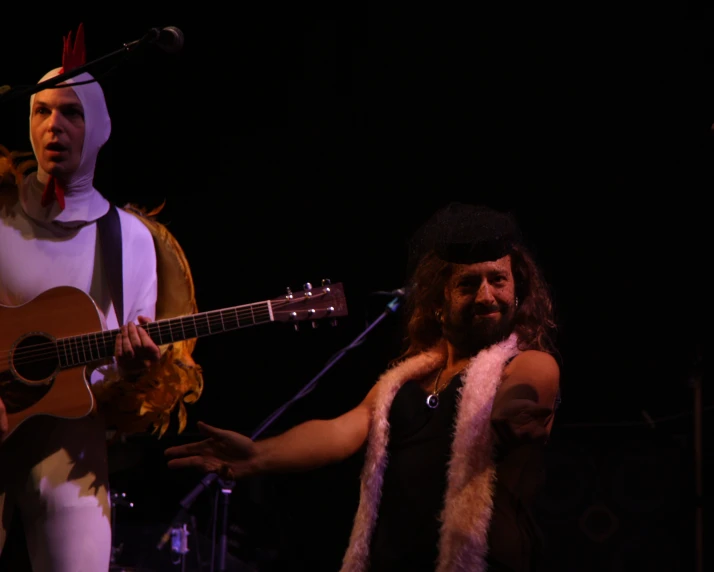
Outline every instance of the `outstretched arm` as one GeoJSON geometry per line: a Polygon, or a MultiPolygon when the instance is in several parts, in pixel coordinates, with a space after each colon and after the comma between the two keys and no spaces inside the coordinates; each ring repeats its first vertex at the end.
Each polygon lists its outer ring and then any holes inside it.
{"type": "Polygon", "coordinates": [[[208,438],[199,442],[172,447],[164,452],[170,459],[167,465],[171,468],[193,467],[206,472],[215,472],[230,478],[238,478],[257,474],[308,470],[344,460],[357,452],[367,439],[376,385],[357,407],[334,419],[307,421],[277,436],[255,441],[239,433],[216,428],[199,421],[199,430],[208,438]]]}

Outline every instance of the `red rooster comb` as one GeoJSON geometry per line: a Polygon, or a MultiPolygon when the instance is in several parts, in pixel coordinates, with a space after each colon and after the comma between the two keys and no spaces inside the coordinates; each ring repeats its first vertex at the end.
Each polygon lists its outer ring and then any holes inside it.
{"type": "Polygon", "coordinates": [[[66,73],[86,63],[86,54],[84,36],[83,23],[79,23],[74,43],[72,46],[72,31],[64,38],[64,42],[62,58],[62,68],[60,73],[66,73]]]}

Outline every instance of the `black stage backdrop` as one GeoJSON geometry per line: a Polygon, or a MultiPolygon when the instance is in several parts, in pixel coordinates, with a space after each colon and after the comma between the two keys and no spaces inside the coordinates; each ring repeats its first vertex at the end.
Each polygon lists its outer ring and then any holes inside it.
{"type": "MultiPolygon", "coordinates": [[[[84,21],[89,61],[101,59],[156,27],[179,27],[185,45],[175,54],[154,45],[95,64],[114,121],[111,139],[99,157],[96,185],[109,199],[151,207],[166,203],[159,217],[178,238],[191,264],[201,311],[266,300],[326,279],[343,284],[349,312],[336,326],[270,323],[199,340],[193,357],[204,368],[206,388],[199,402],[189,408],[189,426],[182,435],[135,437],[112,449],[113,490],[135,506],[116,506],[118,562],[151,570],[175,570],[170,549],[156,550],[156,543],[201,475],[168,471],[161,453],[166,446],[196,438],[196,419],[249,434],[323,369],[331,358],[371,327],[366,337],[323,374],[315,390],[288,409],[263,435],[273,434],[308,418],[334,416],[357,403],[401,346],[401,312],[387,311],[391,298],[373,293],[404,286],[407,239],[433,210],[452,200],[483,202],[516,214],[554,289],[564,363],[562,404],[552,440],[551,484],[542,505],[552,571],[692,570],[695,553],[693,388],[697,352],[706,355],[705,332],[711,297],[704,278],[709,265],[708,198],[711,185],[714,60],[709,30],[691,18],[654,26],[631,25],[585,26],[573,21],[551,29],[491,25],[472,14],[406,20],[366,9],[319,15],[237,6],[234,12],[204,5],[150,12],[118,4],[104,13],[46,14],[3,22],[0,85],[28,86],[60,63],[62,36],[84,21]]],[[[336,570],[345,547],[357,499],[360,456],[345,463],[307,474],[270,476],[239,483],[229,499],[228,569],[336,570]]],[[[214,484],[197,497],[191,509],[197,528],[189,537],[188,570],[211,558],[213,518],[222,498],[214,484]]],[[[29,151],[27,98],[0,100],[0,145],[29,151]]],[[[710,416],[711,392],[704,388],[705,428],[710,416]]],[[[705,472],[711,465],[711,447],[705,439],[705,472]]]]}

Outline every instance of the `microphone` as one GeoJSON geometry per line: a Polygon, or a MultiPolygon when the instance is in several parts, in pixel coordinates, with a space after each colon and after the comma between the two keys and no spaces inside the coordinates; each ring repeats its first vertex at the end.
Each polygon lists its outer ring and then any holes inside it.
{"type": "Polygon", "coordinates": [[[404,287],[389,291],[378,291],[372,292],[373,295],[388,296],[393,296],[402,297],[406,296],[407,292],[405,287],[404,287]]]}
{"type": "Polygon", "coordinates": [[[141,39],[130,42],[124,45],[124,49],[132,49],[146,43],[155,44],[164,51],[168,53],[175,53],[181,50],[184,40],[183,32],[180,29],[173,26],[169,26],[164,28],[151,28],[141,39]]]}
{"type": "Polygon", "coordinates": [[[179,28],[172,26],[160,28],[152,28],[147,34],[147,42],[156,44],[156,45],[167,53],[176,53],[182,49],[184,41],[184,36],[182,32],[179,28]]]}

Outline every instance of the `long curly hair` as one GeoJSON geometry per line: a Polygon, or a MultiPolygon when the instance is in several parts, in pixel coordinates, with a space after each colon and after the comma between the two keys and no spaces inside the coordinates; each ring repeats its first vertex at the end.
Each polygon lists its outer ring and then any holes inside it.
{"type": "MultiPolygon", "coordinates": [[[[400,356],[394,360],[395,363],[444,342],[441,325],[436,313],[444,304],[444,290],[457,265],[443,260],[432,250],[424,256],[415,268],[408,284],[404,318],[406,329],[406,337],[403,341],[406,348],[400,356]]],[[[549,287],[532,255],[524,245],[514,245],[510,255],[515,284],[515,292],[519,302],[514,318],[513,329],[519,337],[520,350],[533,349],[543,351],[558,356],[554,335],[557,329],[551,292],[549,287]]]]}

